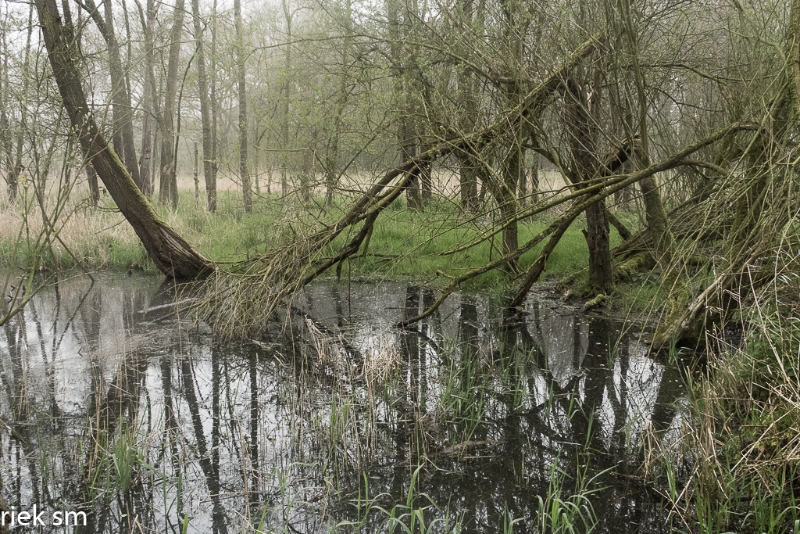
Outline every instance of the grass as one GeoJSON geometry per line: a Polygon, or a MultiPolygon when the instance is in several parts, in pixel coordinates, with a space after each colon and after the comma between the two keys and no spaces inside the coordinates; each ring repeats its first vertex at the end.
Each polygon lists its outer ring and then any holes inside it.
{"type": "MultiPolygon", "coordinates": [[[[413,277],[429,280],[444,276],[456,276],[500,256],[502,245],[498,235],[463,253],[444,254],[448,251],[479,238],[495,223],[491,212],[474,215],[465,214],[449,199],[431,200],[423,213],[409,212],[401,198],[379,218],[368,244],[345,265],[349,276],[383,278],[413,277]]],[[[106,195],[101,200],[101,206],[93,208],[84,200],[70,201],[53,227],[53,237],[43,249],[14,246],[14,238],[19,236],[22,228],[34,234],[45,226],[38,205],[23,196],[16,207],[0,206],[0,253],[7,262],[19,265],[28,261],[30,256],[38,254],[42,267],[56,270],[76,267],[156,270],[133,231],[106,195]]],[[[343,214],[348,200],[338,197],[330,209],[322,209],[322,197],[301,204],[294,199],[283,202],[277,197],[260,197],[251,214],[244,213],[238,193],[233,191],[219,191],[217,212],[211,214],[202,205],[196,208],[193,195],[183,190],[177,211],[157,206],[158,211],[173,228],[206,257],[218,263],[232,262],[268,252],[279,235],[304,232],[321,223],[329,224],[343,214]]],[[[582,232],[584,224],[579,220],[565,234],[549,259],[545,276],[561,276],[583,268],[588,260],[588,252],[582,232]]],[[[550,214],[522,221],[519,226],[519,242],[523,243],[543,230],[554,216],[550,214]]],[[[469,283],[475,287],[503,287],[509,284],[508,276],[492,270],[469,283]]],[[[525,269],[535,258],[542,245],[521,257],[520,266],[525,269]]],[[[332,254],[349,235],[343,235],[324,253],[332,254]]],[[[612,247],[620,240],[612,229],[612,247]]]]}
{"type": "Polygon", "coordinates": [[[778,278],[771,291],[755,296],[740,319],[745,328],[742,346],[732,345],[722,340],[712,345],[707,354],[706,374],[692,381],[690,407],[691,423],[682,439],[678,455],[659,450],[656,454],[662,466],[657,483],[668,489],[667,496],[680,516],[682,525],[693,532],[710,533],[733,531],[745,534],[800,532],[800,324],[796,316],[796,303],[793,298],[786,298],[787,289],[796,283],[791,277],[778,278]]]}

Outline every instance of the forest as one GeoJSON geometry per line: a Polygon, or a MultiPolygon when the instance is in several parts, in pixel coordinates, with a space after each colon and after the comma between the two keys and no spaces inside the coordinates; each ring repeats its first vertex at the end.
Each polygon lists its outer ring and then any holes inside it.
{"type": "Polygon", "coordinates": [[[800,0],[382,0],[189,0],[1,0],[0,7],[0,171],[6,190],[0,197],[0,377],[0,512],[46,506],[86,512],[81,532],[394,532],[799,532],[800,526],[800,135],[800,0]]]}

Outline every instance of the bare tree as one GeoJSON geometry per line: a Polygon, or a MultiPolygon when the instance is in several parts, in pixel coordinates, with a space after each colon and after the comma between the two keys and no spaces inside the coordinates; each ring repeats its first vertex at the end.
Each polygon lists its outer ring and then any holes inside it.
{"type": "Polygon", "coordinates": [[[246,68],[244,44],[242,30],[241,0],[234,0],[234,17],[236,37],[236,51],[238,98],[239,109],[238,124],[239,131],[238,136],[240,178],[242,187],[244,208],[247,213],[252,212],[252,199],[251,186],[248,165],[248,126],[246,102],[247,98],[246,87],[246,68]]]}
{"type": "Polygon", "coordinates": [[[158,103],[156,97],[157,90],[154,69],[155,56],[154,45],[154,32],[156,20],[157,10],[154,0],[147,0],[146,11],[142,9],[141,4],[136,0],[144,35],[144,77],[143,92],[141,104],[143,114],[141,152],[138,164],[142,192],[148,197],[152,196],[154,188],[151,172],[151,166],[153,158],[153,146],[154,138],[153,124],[158,114],[158,103]]]}
{"type": "Polygon", "coordinates": [[[100,132],[87,104],[75,58],[79,56],[74,37],[69,28],[65,28],[55,0],[37,0],[36,5],[50,64],[65,108],[85,154],[96,170],[114,201],[137,234],[157,267],[166,275],[177,278],[193,278],[213,272],[214,266],[190,246],[155,213],[112,148],[107,143],[100,132]]]}
{"type": "Polygon", "coordinates": [[[181,38],[185,12],[185,0],[177,0],[174,10],[173,20],[170,38],[168,64],[161,118],[159,126],[161,135],[159,197],[159,203],[164,204],[171,204],[174,209],[178,203],[177,176],[175,146],[175,121],[174,112],[177,93],[181,38]]]}
{"type": "Polygon", "coordinates": [[[125,164],[138,187],[143,190],[134,143],[133,120],[133,111],[125,73],[120,53],[120,47],[115,33],[111,0],[103,0],[105,19],[101,14],[93,0],[87,0],[83,5],[100,31],[107,45],[113,107],[113,132],[114,146],[118,153],[122,155],[125,164]]]}
{"type": "Polygon", "coordinates": [[[205,52],[202,27],[199,10],[199,0],[192,0],[192,9],[196,48],[196,57],[198,76],[198,85],[202,130],[203,168],[208,210],[212,213],[216,211],[217,201],[215,166],[213,164],[213,158],[210,102],[208,94],[205,52]]]}
{"type": "MultiPolygon", "coordinates": [[[[23,53],[22,76],[23,81],[21,99],[19,123],[16,130],[16,147],[12,157],[11,141],[11,130],[4,131],[5,142],[7,149],[7,155],[9,163],[6,178],[9,202],[14,203],[17,197],[18,181],[23,169],[23,158],[24,140],[26,133],[28,116],[28,105],[30,85],[30,59],[31,39],[33,27],[33,5],[30,5],[25,48],[23,53]]],[[[6,64],[5,75],[6,79],[5,86],[7,96],[9,83],[7,66],[8,54],[4,60],[6,64]]]]}

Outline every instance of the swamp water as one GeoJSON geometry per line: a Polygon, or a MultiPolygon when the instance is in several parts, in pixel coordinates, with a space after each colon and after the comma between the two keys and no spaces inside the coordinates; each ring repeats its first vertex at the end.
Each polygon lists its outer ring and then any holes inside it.
{"type": "Polygon", "coordinates": [[[456,293],[433,315],[410,330],[393,329],[392,324],[415,315],[436,297],[432,291],[398,283],[367,284],[319,283],[308,288],[256,339],[221,342],[186,312],[175,314],[184,299],[159,277],[104,273],[66,277],[38,293],[22,312],[0,329],[0,416],[2,497],[14,512],[43,510],[36,532],[390,532],[523,532],[587,532],[662,532],[666,515],[658,495],[632,476],[641,460],[643,440],[670,440],[681,431],[684,392],[679,372],[650,358],[635,329],[607,317],[583,314],[543,295],[532,295],[518,315],[505,318],[501,298],[486,294],[456,293]]]}

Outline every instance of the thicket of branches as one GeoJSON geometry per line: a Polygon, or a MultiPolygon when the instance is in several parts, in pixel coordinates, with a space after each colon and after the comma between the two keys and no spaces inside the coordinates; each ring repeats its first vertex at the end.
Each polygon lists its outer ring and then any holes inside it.
{"type": "Polygon", "coordinates": [[[462,251],[496,235],[502,244],[499,258],[454,279],[437,303],[466,279],[500,268],[520,282],[509,305],[517,305],[545,270],[547,257],[574,220],[585,216],[590,293],[608,295],[617,281],[640,271],[657,270],[666,302],[656,345],[700,335],[703,319],[722,320],[746,300],[748,291],[796,267],[796,145],[800,75],[800,3],[727,0],[647,2],[616,0],[545,2],[486,0],[356,2],[352,0],[320,0],[222,6],[215,3],[67,2],[38,1],[35,6],[46,38],[58,31],[59,39],[41,40],[35,14],[6,3],[2,29],[3,74],[0,95],[4,176],[12,203],[22,175],[42,183],[47,179],[36,159],[42,148],[72,151],[85,167],[90,161],[164,273],[179,276],[210,272],[210,266],[148,209],[125,209],[144,200],[113,184],[121,175],[149,197],[158,183],[158,201],[173,206],[178,202],[176,176],[191,169],[194,143],[201,144],[206,210],[216,210],[217,174],[232,177],[242,189],[242,209],[253,209],[252,195],[280,194],[283,200],[316,212],[335,202],[345,205],[342,219],[276,238],[268,254],[216,273],[216,318],[223,331],[257,327],[290,294],[359,251],[385,208],[403,195],[408,210],[421,210],[438,195],[456,200],[465,218],[491,213],[493,225],[462,251]],[[80,113],[80,98],[68,104],[67,79],[38,59],[48,52],[48,58],[69,57],[90,114],[80,113]],[[562,204],[550,227],[530,241],[519,243],[519,221],[562,204]],[[633,236],[614,214],[635,200],[641,205],[645,229],[633,236]],[[538,180],[543,168],[559,173],[566,187],[547,193],[538,180]],[[542,242],[544,247],[530,268],[520,268],[519,257],[542,242]],[[119,157],[99,164],[107,150],[95,140],[106,136],[119,157]],[[617,250],[609,247],[609,227],[613,225],[625,241],[617,250]],[[331,255],[325,250],[344,234],[347,244],[331,255]],[[61,57],[52,47],[64,43],[61,57]]]}
{"type": "Polygon", "coordinates": [[[258,260],[245,263],[236,273],[222,273],[216,296],[234,304],[217,317],[228,331],[243,321],[253,328],[281,301],[322,272],[360,251],[381,211],[403,193],[410,209],[423,209],[435,169],[446,168],[459,178],[459,203],[466,214],[484,209],[495,210],[497,225],[483,237],[502,236],[502,257],[454,279],[426,315],[462,282],[496,267],[523,276],[510,305],[518,305],[544,271],[547,257],[571,223],[586,214],[590,289],[593,294],[608,293],[616,282],[644,270],[657,270],[666,303],[655,345],[702,337],[704,320],[722,321],[739,307],[753,289],[795,265],[797,196],[795,164],[797,31],[798,6],[781,3],[696,2],[634,3],[623,1],[546,5],[510,1],[440,4],[428,11],[413,3],[387,4],[384,33],[364,27],[347,46],[383,47],[390,101],[389,119],[395,143],[386,151],[399,154],[399,163],[358,200],[341,220],[297,240],[295,236],[258,260]],[[518,221],[561,204],[566,206],[545,231],[528,242],[518,243],[518,221]],[[641,200],[645,229],[632,237],[612,213],[635,197],[641,200]],[[562,193],[546,197],[536,185],[542,167],[556,168],[568,186],[562,193]],[[320,251],[347,229],[354,237],[332,257],[321,258],[320,251]],[[519,271],[518,257],[543,241],[544,248],[525,274],[519,271]],[[613,224],[626,241],[612,252],[609,246],[609,224],[613,224]]]}

